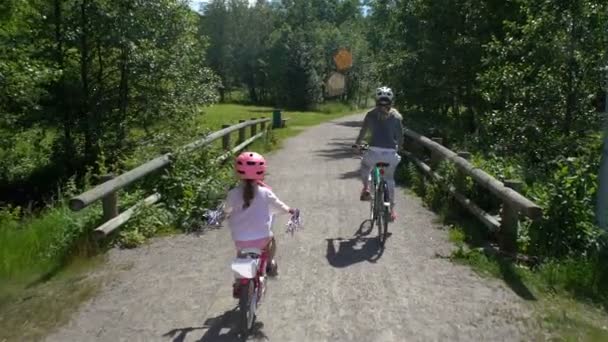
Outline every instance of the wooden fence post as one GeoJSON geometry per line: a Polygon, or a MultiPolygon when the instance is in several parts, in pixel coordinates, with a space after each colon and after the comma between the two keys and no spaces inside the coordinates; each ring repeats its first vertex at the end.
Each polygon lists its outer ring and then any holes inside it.
{"type": "MultiPolygon", "coordinates": [[[[240,144],[246,140],[246,136],[245,138],[246,133],[246,129],[245,127],[238,129],[238,139],[237,144],[240,144]]],[[[239,120],[239,124],[246,122],[246,120],[239,120]]]]}
{"type": "MultiPolygon", "coordinates": [[[[255,136],[257,133],[257,124],[253,124],[252,126],[251,124],[251,137],[255,136]]],[[[256,120],[256,118],[252,118],[249,120],[256,120]]]]}
{"type": "MultiPolygon", "coordinates": [[[[433,150],[431,150],[431,156],[430,165],[433,170],[437,170],[436,169],[439,165],[442,159],[441,155],[433,150]]],[[[432,141],[441,145],[443,140],[442,138],[432,138],[432,141]]]]}
{"type": "Polygon", "coordinates": [[[261,122],[260,127],[261,127],[261,131],[265,131],[266,129],[266,122],[261,122]]]}
{"type": "MultiPolygon", "coordinates": [[[[116,191],[109,193],[105,196],[102,199],[103,214],[103,218],[104,222],[106,222],[115,217],[118,216],[118,195],[116,191]]],[[[101,177],[102,183],[114,178],[114,174],[109,174],[101,177]]]]}
{"type": "MultiPolygon", "coordinates": [[[[456,170],[456,174],[455,185],[456,189],[463,194],[466,194],[466,174],[462,170],[457,168],[456,170]]],[[[468,152],[462,151],[457,153],[459,157],[460,157],[468,161],[471,157],[471,154],[468,152]]]]}
{"type": "MultiPolygon", "coordinates": [[[[230,138],[230,134],[226,134],[226,135],[222,137],[222,146],[225,151],[227,151],[231,149],[230,138]]],[[[224,124],[223,126],[222,124],[222,129],[230,127],[230,125],[228,125],[224,124]]]]}
{"type": "MultiPolygon", "coordinates": [[[[516,207],[508,201],[503,201],[501,211],[501,224],[499,236],[499,242],[502,250],[508,253],[517,254],[517,243],[519,219],[519,213],[516,207]]],[[[518,192],[521,190],[523,184],[521,181],[513,180],[508,180],[504,182],[505,187],[510,188],[518,192]]]]}

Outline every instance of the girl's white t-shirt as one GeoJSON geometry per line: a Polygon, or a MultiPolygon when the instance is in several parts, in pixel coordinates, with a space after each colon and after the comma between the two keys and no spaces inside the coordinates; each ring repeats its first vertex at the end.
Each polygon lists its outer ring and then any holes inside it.
{"type": "Polygon", "coordinates": [[[273,214],[277,212],[289,212],[289,207],[284,203],[268,188],[262,186],[254,185],[254,191],[255,195],[248,208],[243,208],[244,202],[243,197],[244,185],[241,185],[229,191],[227,196],[225,210],[228,217],[228,223],[234,241],[248,241],[272,237],[273,234],[271,230],[273,214]]]}

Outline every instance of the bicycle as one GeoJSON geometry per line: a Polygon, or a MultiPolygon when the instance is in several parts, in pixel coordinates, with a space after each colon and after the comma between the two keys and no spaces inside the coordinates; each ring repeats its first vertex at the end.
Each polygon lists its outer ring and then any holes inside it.
{"type": "MultiPolygon", "coordinates": [[[[384,179],[384,169],[390,165],[389,163],[379,162],[374,167],[370,173],[368,180],[372,186],[370,205],[370,219],[371,225],[370,232],[374,227],[374,223],[376,223],[378,230],[378,237],[380,246],[384,247],[386,240],[388,237],[388,224],[390,221],[390,211],[391,209],[390,196],[387,183],[384,179]]],[[[369,150],[369,146],[366,144],[359,146],[354,144],[353,147],[360,151],[365,151],[369,150]]]]}
{"type": "MultiPolygon", "coordinates": [[[[256,313],[266,292],[266,286],[265,281],[268,263],[268,252],[266,249],[252,248],[245,248],[239,251],[238,256],[233,260],[231,267],[235,275],[237,282],[234,289],[233,296],[239,300],[238,305],[239,310],[238,321],[239,330],[242,336],[246,337],[252,329],[256,318],[256,313]]],[[[301,224],[300,211],[296,209],[287,224],[287,233],[292,233],[299,228],[301,224]]]]}

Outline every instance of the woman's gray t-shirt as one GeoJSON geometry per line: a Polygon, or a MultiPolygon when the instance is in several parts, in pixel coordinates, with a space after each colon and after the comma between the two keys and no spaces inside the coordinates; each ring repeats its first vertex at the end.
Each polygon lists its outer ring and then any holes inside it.
{"type": "Polygon", "coordinates": [[[370,146],[382,148],[397,149],[403,145],[403,134],[402,117],[399,112],[392,108],[388,114],[384,114],[380,109],[376,108],[367,113],[364,119],[362,128],[357,139],[357,144],[360,144],[367,132],[367,130],[371,130],[371,141],[369,142],[370,146]]]}

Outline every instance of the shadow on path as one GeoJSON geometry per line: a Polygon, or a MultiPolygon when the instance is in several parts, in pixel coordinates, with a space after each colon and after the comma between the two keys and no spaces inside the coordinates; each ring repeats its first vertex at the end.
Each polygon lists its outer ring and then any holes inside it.
{"type": "Polygon", "coordinates": [[[362,127],[363,123],[362,120],[356,121],[356,120],[354,121],[346,121],[336,122],[336,125],[348,127],[362,127]]]}
{"type": "Polygon", "coordinates": [[[196,342],[220,342],[255,341],[268,340],[268,338],[262,331],[263,323],[259,322],[255,322],[252,331],[246,340],[239,336],[239,332],[237,326],[238,314],[239,316],[238,306],[233,309],[229,310],[218,316],[207,319],[202,327],[193,327],[174,329],[164,334],[163,337],[173,337],[172,342],[180,342],[184,341],[187,335],[193,331],[198,330],[206,330],[203,336],[196,342]]]}
{"type": "Polygon", "coordinates": [[[369,220],[365,220],[361,225],[353,237],[348,239],[340,238],[334,238],[326,239],[327,243],[327,248],[326,257],[330,265],[337,268],[344,268],[360,262],[370,262],[375,263],[381,258],[384,252],[384,247],[380,245],[377,236],[367,237],[373,230],[369,220]]]}
{"type": "Polygon", "coordinates": [[[499,266],[500,272],[505,282],[517,295],[526,300],[532,301],[536,301],[537,299],[531,291],[523,281],[514,268],[514,263],[501,257],[497,258],[499,266]]]}

